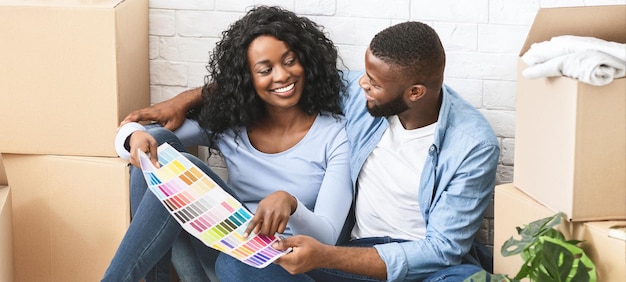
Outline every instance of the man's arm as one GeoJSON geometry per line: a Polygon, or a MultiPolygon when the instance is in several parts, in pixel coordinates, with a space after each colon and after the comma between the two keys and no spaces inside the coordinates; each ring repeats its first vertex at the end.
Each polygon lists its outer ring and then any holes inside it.
{"type": "Polygon", "coordinates": [[[181,126],[185,120],[187,112],[193,108],[201,105],[202,101],[202,87],[195,88],[185,91],[167,100],[142,109],[136,110],[128,114],[124,120],[120,123],[120,127],[125,124],[131,122],[142,122],[153,121],[157,122],[166,128],[173,131],[181,126]]]}
{"type": "Polygon", "coordinates": [[[283,239],[274,245],[274,247],[281,250],[289,248],[293,251],[279,258],[276,262],[290,273],[293,274],[303,273],[318,268],[330,268],[342,271],[366,276],[382,280],[386,280],[386,266],[375,248],[371,247],[341,247],[322,244],[311,237],[299,235],[283,239]]]}
{"type": "MultiPolygon", "coordinates": [[[[480,228],[484,213],[488,206],[493,192],[499,152],[495,138],[469,150],[459,158],[462,162],[458,166],[454,166],[454,175],[450,177],[441,176],[443,180],[438,182],[438,192],[433,203],[429,209],[428,222],[424,239],[404,242],[395,244],[381,244],[375,246],[381,257],[386,263],[388,279],[393,281],[422,280],[428,275],[449,266],[462,263],[463,258],[471,248],[475,235],[480,228]]],[[[424,203],[432,199],[432,193],[421,193],[420,198],[424,203]]],[[[458,145],[462,137],[453,139],[458,145]]],[[[433,182],[428,182],[427,186],[433,187],[433,182]]],[[[440,170],[440,175],[444,175],[444,171],[440,170]]]]}

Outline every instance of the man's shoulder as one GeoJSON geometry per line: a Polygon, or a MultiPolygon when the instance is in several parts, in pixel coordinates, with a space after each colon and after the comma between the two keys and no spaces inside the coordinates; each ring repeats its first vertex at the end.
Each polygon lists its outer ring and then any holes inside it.
{"type": "Polygon", "coordinates": [[[482,113],[452,89],[448,88],[445,92],[449,99],[447,121],[448,134],[453,134],[457,133],[472,137],[477,142],[492,145],[499,145],[496,136],[491,125],[482,113]]]}
{"type": "Polygon", "coordinates": [[[365,74],[364,70],[355,71],[357,70],[343,70],[341,75],[344,83],[346,87],[346,91],[349,97],[350,96],[354,96],[360,92],[361,88],[359,84],[359,81],[361,77],[365,74]]]}
{"type": "Polygon", "coordinates": [[[348,86],[356,82],[358,85],[358,81],[361,76],[364,75],[365,71],[363,70],[342,70],[342,78],[347,81],[348,86]]]}

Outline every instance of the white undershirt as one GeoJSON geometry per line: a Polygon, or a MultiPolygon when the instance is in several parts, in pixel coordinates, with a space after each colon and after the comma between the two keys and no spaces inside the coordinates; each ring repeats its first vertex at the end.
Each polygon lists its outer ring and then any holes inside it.
{"type": "Polygon", "coordinates": [[[418,194],[420,178],[429,148],[433,142],[436,123],[420,128],[406,131],[396,115],[388,118],[389,125],[376,148],[371,152],[363,166],[358,178],[358,191],[356,203],[356,223],[352,233],[352,238],[376,237],[389,236],[397,239],[416,240],[425,238],[425,225],[418,201],[418,194]]]}

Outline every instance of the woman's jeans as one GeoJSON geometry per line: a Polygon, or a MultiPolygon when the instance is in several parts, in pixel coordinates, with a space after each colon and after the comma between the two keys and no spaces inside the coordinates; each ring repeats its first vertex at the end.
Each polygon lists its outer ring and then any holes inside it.
{"type": "MultiPolygon", "coordinates": [[[[203,281],[216,280],[214,272],[214,267],[215,261],[219,252],[207,247],[200,241],[186,232],[180,232],[179,236],[173,244],[171,250],[166,253],[159,261],[144,277],[145,282],[167,282],[171,281],[171,275],[170,271],[172,264],[179,278],[183,281],[203,281]]],[[[151,194],[140,169],[133,166],[131,169],[131,210],[134,218],[136,208],[141,202],[146,191],[151,194]]]]}
{"type": "MultiPolygon", "coordinates": [[[[135,282],[145,277],[147,281],[169,281],[170,255],[170,249],[175,246],[171,253],[176,266],[182,269],[176,271],[183,275],[183,281],[209,281],[208,277],[203,269],[205,260],[215,260],[217,252],[206,246],[197,239],[186,232],[181,232],[182,228],[152,192],[148,188],[141,169],[132,166],[130,175],[132,220],[128,229],[109,266],[104,275],[102,281],[112,281],[116,282],[127,281],[135,282]]],[[[171,131],[160,127],[147,130],[155,137],[159,145],[166,142],[179,151],[211,178],[227,192],[237,198],[219,176],[213,172],[205,162],[186,152],[180,141],[171,131]]]]}

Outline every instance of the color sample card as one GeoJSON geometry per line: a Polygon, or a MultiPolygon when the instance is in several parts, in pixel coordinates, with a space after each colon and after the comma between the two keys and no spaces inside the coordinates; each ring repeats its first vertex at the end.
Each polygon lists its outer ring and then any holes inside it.
{"type": "Polygon", "coordinates": [[[253,233],[246,238],[242,235],[253,215],[243,205],[232,196],[226,192],[201,170],[167,143],[158,147],[158,160],[160,168],[155,167],[144,152],[139,151],[141,166],[149,188],[187,232],[196,237],[208,246],[232,256],[245,263],[254,267],[263,268],[288,251],[282,252],[271,247],[272,243],[279,239],[275,236],[269,236],[253,233]]]}

